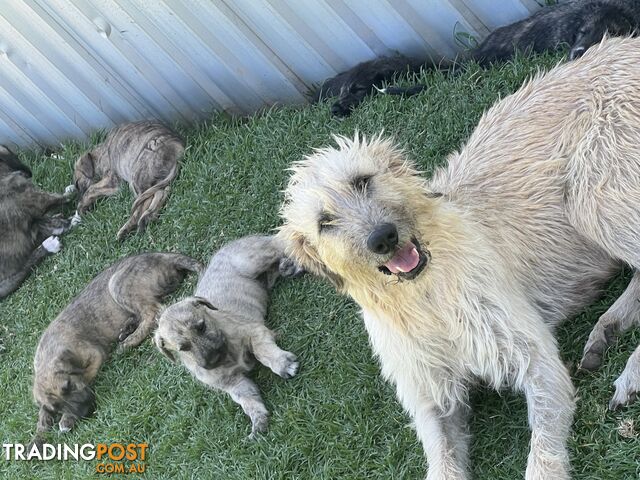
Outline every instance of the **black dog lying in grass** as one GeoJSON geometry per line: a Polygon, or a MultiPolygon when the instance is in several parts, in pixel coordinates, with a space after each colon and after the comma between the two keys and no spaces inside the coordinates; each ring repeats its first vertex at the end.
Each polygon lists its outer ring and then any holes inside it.
{"type": "MultiPolygon", "coordinates": [[[[478,47],[463,55],[463,59],[473,60],[485,67],[492,63],[510,60],[516,51],[539,53],[570,46],[569,60],[577,59],[591,46],[599,42],[607,32],[612,36],[628,35],[640,27],[640,0],[576,0],[542,9],[528,18],[495,30],[478,47]]],[[[425,85],[416,85],[408,88],[390,87],[382,90],[384,84],[393,81],[398,74],[418,71],[422,68],[450,68],[455,62],[442,60],[438,63],[399,55],[388,57],[382,57],[362,63],[325,81],[311,96],[314,103],[333,97],[339,97],[331,106],[332,115],[345,118],[367,95],[380,91],[389,94],[411,96],[425,89],[425,85]]]]}

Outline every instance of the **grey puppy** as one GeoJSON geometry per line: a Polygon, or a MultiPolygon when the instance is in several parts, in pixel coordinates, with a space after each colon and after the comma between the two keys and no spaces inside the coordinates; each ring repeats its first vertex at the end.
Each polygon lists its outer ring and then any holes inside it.
{"type": "Polygon", "coordinates": [[[137,346],[146,338],[155,324],[155,317],[161,306],[160,301],[162,297],[176,290],[188,272],[198,272],[203,268],[199,262],[185,255],[170,253],[145,253],[126,258],[109,267],[92,280],[87,286],[58,316],[43,333],[36,351],[34,363],[35,374],[33,390],[34,398],[40,409],[35,442],[39,441],[43,433],[52,427],[57,417],[61,417],[59,425],[62,432],[70,430],[79,418],[85,417],[93,412],[96,403],[91,385],[102,365],[106,361],[115,342],[121,341],[120,349],[137,346]]]}
{"type": "Polygon", "coordinates": [[[40,263],[46,256],[56,253],[60,250],[61,244],[58,236],[66,232],[72,225],[72,220],[49,214],[50,210],[66,203],[71,200],[71,194],[55,194],[42,191],[31,182],[31,170],[19,160],[15,154],[5,146],[0,145],[0,231],[4,233],[0,237],[0,299],[4,298],[16,290],[29,275],[33,267],[40,263]]]}
{"type": "Polygon", "coordinates": [[[172,361],[180,361],[196,378],[210,387],[227,392],[252,420],[252,436],[267,429],[268,413],[256,384],[246,376],[255,364],[254,358],[280,376],[286,379],[293,377],[299,368],[295,355],[276,346],[274,333],[265,326],[269,290],[279,275],[291,276],[299,273],[295,265],[285,258],[282,244],[272,236],[248,236],[230,243],[216,253],[198,284],[195,295],[169,307],[160,315],[154,343],[172,361]]]}
{"type": "Polygon", "coordinates": [[[98,198],[113,195],[118,192],[122,181],[126,181],[136,197],[132,206],[130,218],[118,232],[117,237],[120,241],[137,226],[138,232],[144,231],[148,223],[157,217],[159,209],[163,206],[168,197],[170,184],[178,173],[178,162],[185,150],[184,141],[175,133],[157,121],[143,121],[121,125],[110,131],[104,142],[80,157],[76,162],[74,174],[75,187],[78,192],[78,213],[84,213],[93,205],[98,198]]]}

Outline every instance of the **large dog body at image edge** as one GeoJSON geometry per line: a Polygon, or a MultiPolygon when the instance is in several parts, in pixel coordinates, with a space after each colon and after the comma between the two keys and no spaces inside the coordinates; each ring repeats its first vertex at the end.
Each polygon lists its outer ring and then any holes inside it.
{"type": "MultiPolygon", "coordinates": [[[[287,243],[287,253],[309,271],[326,277],[360,304],[373,349],[380,360],[383,375],[395,384],[399,400],[412,417],[429,462],[428,480],[468,479],[468,389],[479,381],[497,389],[508,386],[525,394],[532,433],[526,475],[527,480],[568,479],[570,470],[566,446],[574,411],[574,389],[565,364],[561,361],[553,332],[556,325],[594,300],[605,282],[625,263],[639,269],[640,208],[640,39],[610,39],[589,50],[584,57],[530,81],[486,112],[463,149],[449,157],[447,166],[437,170],[430,182],[422,178],[402,152],[380,137],[371,141],[338,139],[339,148],[323,148],[294,166],[282,209],[284,223],[279,234],[287,243]]],[[[636,272],[626,291],[600,319],[585,348],[582,367],[595,369],[613,332],[629,328],[640,316],[640,274],[636,272]]],[[[640,383],[640,353],[634,353],[617,382],[612,408],[630,402],[640,383]]]]}
{"type": "Polygon", "coordinates": [[[60,214],[54,215],[51,211],[62,206],[71,200],[70,194],[56,194],[43,191],[36,187],[31,179],[31,170],[19,160],[17,156],[5,146],[0,145],[0,299],[4,298],[15,291],[31,273],[33,268],[48,256],[58,252],[62,248],[59,236],[68,231],[73,223],[71,219],[63,218],[60,214]]]}

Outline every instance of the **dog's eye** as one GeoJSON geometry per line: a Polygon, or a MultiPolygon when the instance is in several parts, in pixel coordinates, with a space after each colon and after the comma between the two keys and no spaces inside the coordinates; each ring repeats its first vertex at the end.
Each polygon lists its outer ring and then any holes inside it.
{"type": "Polygon", "coordinates": [[[188,342],[183,342],[185,343],[180,343],[178,346],[178,350],[181,351],[190,351],[191,349],[191,344],[188,342]]]}
{"type": "Polygon", "coordinates": [[[197,333],[204,333],[204,332],[206,329],[206,324],[203,318],[195,324],[194,328],[197,333]]]}
{"type": "Polygon", "coordinates": [[[353,187],[356,191],[360,193],[364,193],[372,177],[370,176],[360,176],[355,178],[352,182],[353,187]]]}
{"type": "Polygon", "coordinates": [[[327,213],[323,213],[320,217],[319,222],[319,230],[322,231],[333,226],[335,221],[335,217],[327,213]]]}

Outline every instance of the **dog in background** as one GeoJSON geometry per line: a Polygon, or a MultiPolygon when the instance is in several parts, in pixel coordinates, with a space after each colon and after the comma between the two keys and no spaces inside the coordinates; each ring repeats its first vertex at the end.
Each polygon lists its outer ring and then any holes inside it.
{"type": "MultiPolygon", "coordinates": [[[[487,111],[462,150],[451,155],[429,182],[423,178],[403,152],[381,137],[371,141],[337,138],[338,148],[323,148],[295,165],[286,192],[280,236],[286,243],[286,253],[305,269],[325,277],[360,304],[373,350],[381,362],[382,374],[396,386],[398,398],[412,417],[428,458],[428,480],[459,480],[468,478],[468,392],[478,381],[498,389],[508,386],[526,395],[531,435],[526,480],[569,480],[569,458],[566,448],[575,406],[574,389],[554,338],[554,327],[598,298],[604,283],[626,263],[637,269],[628,288],[600,320],[585,350],[601,350],[609,341],[607,334],[630,327],[640,319],[640,181],[640,39],[619,38],[606,40],[580,58],[537,77],[487,111]]],[[[617,382],[612,407],[630,402],[640,388],[640,347],[617,382]]]]}
{"type": "Polygon", "coordinates": [[[579,57],[591,46],[601,41],[606,33],[612,36],[623,36],[631,34],[640,24],[640,3],[636,0],[574,0],[541,9],[530,17],[510,25],[496,29],[478,47],[471,51],[471,58],[484,66],[511,59],[516,51],[530,51],[539,53],[569,46],[569,59],[573,60],[579,57]]]}
{"type": "MultiPolygon", "coordinates": [[[[401,73],[418,72],[423,65],[424,61],[400,55],[389,57],[383,57],[362,63],[325,81],[312,95],[312,102],[316,103],[332,97],[339,97],[331,106],[331,114],[338,117],[347,117],[355,107],[361,103],[366,96],[375,93],[376,89],[382,89],[385,84],[393,80],[401,73]]],[[[402,92],[408,95],[419,93],[408,90],[402,92]]]]}
{"type": "Polygon", "coordinates": [[[15,291],[30,274],[33,268],[46,257],[58,252],[61,248],[59,236],[66,232],[76,222],[57,215],[51,215],[49,211],[71,201],[71,194],[52,194],[39,189],[31,182],[31,170],[20,161],[14,153],[6,147],[0,145],[0,229],[3,233],[0,237],[0,299],[4,298],[15,291]]]}
{"type": "Polygon", "coordinates": [[[132,206],[130,218],[117,233],[117,237],[120,241],[136,227],[139,232],[143,232],[149,222],[156,218],[160,209],[167,200],[169,193],[169,186],[178,173],[178,163],[185,150],[184,141],[172,131],[160,123],[153,121],[143,121],[134,123],[123,124],[110,131],[104,142],[80,157],[76,163],[74,173],[75,188],[78,193],[78,211],[81,215],[90,208],[98,198],[113,195],[118,192],[122,181],[126,181],[136,197],[132,206]]]}
{"type": "Polygon", "coordinates": [[[591,46],[601,41],[606,32],[611,36],[623,36],[631,34],[640,27],[640,3],[636,0],[575,0],[541,9],[528,18],[497,29],[488,35],[480,45],[460,57],[457,62],[443,59],[436,63],[429,60],[400,56],[382,57],[362,63],[325,81],[312,95],[312,102],[318,102],[331,97],[339,97],[331,106],[332,115],[345,118],[368,95],[378,92],[395,95],[412,96],[424,90],[426,85],[416,85],[409,87],[382,87],[403,72],[418,72],[422,68],[429,69],[433,68],[448,69],[461,62],[472,60],[487,68],[492,63],[509,61],[517,51],[540,53],[569,47],[569,59],[573,60],[580,56],[591,46]]]}
{"type": "Polygon", "coordinates": [[[256,384],[246,374],[255,366],[255,359],[286,380],[293,377],[299,368],[295,354],[279,349],[275,341],[275,334],[265,326],[269,291],[279,275],[291,276],[299,273],[295,265],[285,258],[282,244],[273,236],[249,236],[229,243],[214,255],[199,282],[194,296],[185,299],[167,308],[160,316],[154,340],[159,350],[172,361],[179,361],[199,380],[208,386],[228,393],[235,402],[239,404],[252,423],[252,436],[267,429],[268,413],[256,384]]]}
{"type": "Polygon", "coordinates": [[[119,348],[124,349],[137,346],[147,337],[155,325],[155,317],[161,306],[160,299],[176,290],[188,272],[198,272],[203,268],[200,263],[185,255],[170,253],[144,253],[123,259],[106,269],[92,280],[84,289],[57,317],[45,331],[39,341],[34,360],[35,375],[33,389],[34,398],[39,408],[39,417],[34,443],[41,443],[43,434],[60,418],[59,427],[62,432],[70,431],[79,419],[89,415],[95,410],[95,398],[91,385],[116,342],[121,342],[119,348]]]}

